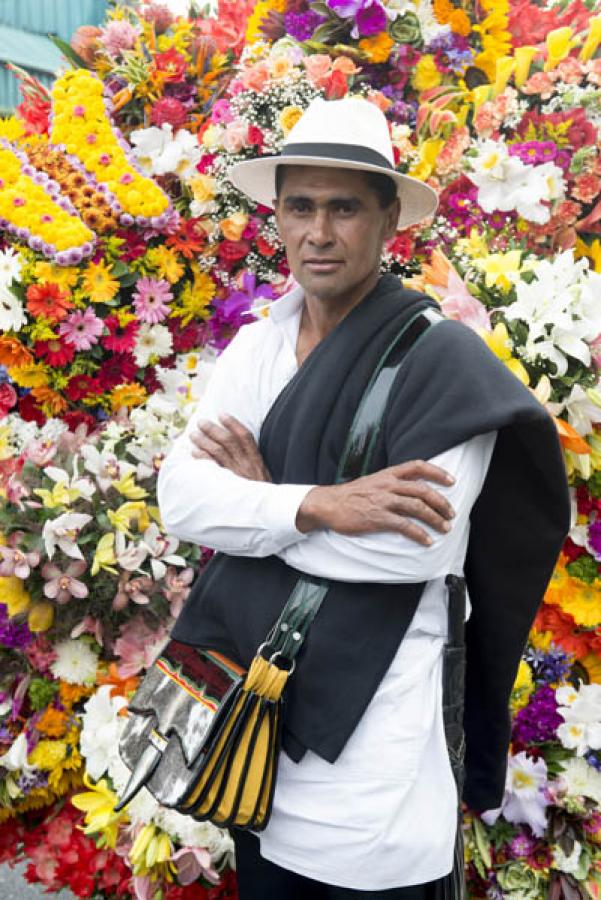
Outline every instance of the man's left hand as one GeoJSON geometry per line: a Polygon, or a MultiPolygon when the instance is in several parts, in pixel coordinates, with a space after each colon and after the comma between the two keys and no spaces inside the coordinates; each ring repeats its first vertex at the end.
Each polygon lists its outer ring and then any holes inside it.
{"type": "Polygon", "coordinates": [[[220,417],[220,425],[207,421],[200,421],[189,437],[194,445],[192,456],[199,459],[211,459],[223,467],[242,477],[256,481],[272,481],[271,476],[264,462],[252,433],[233,416],[220,417]]]}

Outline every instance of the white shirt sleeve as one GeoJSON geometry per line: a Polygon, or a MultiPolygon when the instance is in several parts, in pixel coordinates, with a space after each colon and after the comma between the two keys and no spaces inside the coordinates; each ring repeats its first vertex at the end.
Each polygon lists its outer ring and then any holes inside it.
{"type": "Polygon", "coordinates": [[[250,379],[257,364],[252,352],[254,345],[244,332],[254,326],[245,326],[219,357],[207,386],[183,433],[177,438],[160,468],[157,486],[157,494],[162,520],[167,531],[180,539],[209,547],[229,554],[261,557],[277,553],[292,543],[305,540],[305,535],[296,528],[295,521],[298,508],[311,485],[280,485],[243,478],[218,465],[215,461],[197,459],[192,456],[193,445],[189,436],[198,420],[210,420],[217,423],[220,415],[232,415],[250,430],[257,440],[261,425],[250,379]]]}
{"type": "Polygon", "coordinates": [[[496,431],[473,438],[434,457],[429,461],[453,474],[456,482],[448,487],[432,483],[433,487],[447,498],[456,513],[449,532],[441,533],[420,522],[420,526],[431,536],[433,543],[429,546],[421,545],[398,533],[381,532],[355,536],[347,536],[328,530],[311,532],[306,540],[289,545],[278,554],[287,564],[307,574],[347,581],[364,581],[397,583],[426,581],[443,576],[452,571],[457,559],[463,559],[469,535],[469,518],[471,509],[481,490],[492,454],[496,437],[496,431]]]}

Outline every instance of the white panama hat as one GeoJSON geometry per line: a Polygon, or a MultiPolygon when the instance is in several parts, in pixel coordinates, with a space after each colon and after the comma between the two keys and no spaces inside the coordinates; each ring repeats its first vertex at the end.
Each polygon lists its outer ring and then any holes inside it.
{"type": "Polygon", "coordinates": [[[275,174],[278,165],[297,165],[341,168],[380,173],[389,176],[396,184],[401,206],[398,229],[406,228],[433,214],[438,206],[438,198],[434,190],[417,179],[397,172],[394,168],[393,150],[386,118],[380,109],[368,100],[361,98],[348,98],[330,101],[315,98],[287,136],[280,155],[260,157],[233,165],[228,177],[236,187],[257,203],[272,209],[276,193],[275,174]]]}

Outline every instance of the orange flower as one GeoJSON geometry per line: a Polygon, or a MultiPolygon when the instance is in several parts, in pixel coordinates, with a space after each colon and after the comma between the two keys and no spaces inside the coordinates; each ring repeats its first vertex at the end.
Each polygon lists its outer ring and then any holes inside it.
{"type": "Polygon", "coordinates": [[[34,359],[31,353],[22,344],[17,338],[6,336],[0,336],[0,363],[8,368],[15,367],[20,367],[32,364],[34,359]]]}
{"type": "Polygon", "coordinates": [[[64,319],[69,311],[73,306],[66,293],[61,290],[58,284],[47,282],[40,284],[33,284],[29,286],[26,293],[27,299],[27,308],[31,315],[41,317],[57,323],[64,319]]]}
{"type": "Polygon", "coordinates": [[[94,692],[95,688],[90,688],[82,685],[69,683],[61,681],[59,689],[59,697],[62,704],[69,709],[83,698],[88,697],[94,692]]]}
{"type": "Polygon", "coordinates": [[[42,716],[35,726],[36,729],[49,737],[58,738],[63,737],[66,731],[69,718],[67,712],[59,710],[53,707],[48,707],[44,712],[42,716]]]}
{"type": "Polygon", "coordinates": [[[56,416],[66,411],[68,405],[66,400],[57,392],[47,386],[40,386],[32,388],[31,393],[44,412],[48,416],[56,416]]]}
{"type": "Polygon", "coordinates": [[[448,20],[448,22],[453,32],[461,36],[469,36],[471,29],[471,23],[469,18],[463,9],[455,9],[451,14],[448,20]]]}
{"type": "Polygon", "coordinates": [[[97,679],[98,684],[102,685],[106,684],[112,686],[110,693],[111,697],[118,695],[127,697],[135,692],[139,683],[139,678],[135,676],[124,678],[120,677],[116,663],[113,662],[109,664],[108,673],[99,675],[97,679]]]}
{"type": "Polygon", "coordinates": [[[359,41],[359,47],[367,56],[369,62],[374,64],[387,62],[391,52],[394,42],[387,32],[383,31],[371,37],[366,37],[359,41]]]}

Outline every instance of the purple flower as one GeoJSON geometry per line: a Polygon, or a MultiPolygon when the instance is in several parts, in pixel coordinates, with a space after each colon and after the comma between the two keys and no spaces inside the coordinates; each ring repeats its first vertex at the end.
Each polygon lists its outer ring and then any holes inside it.
{"type": "Polygon", "coordinates": [[[302,13],[287,12],[284,18],[284,25],[287,33],[295,39],[299,41],[309,40],[313,35],[318,26],[326,20],[325,16],[320,15],[312,10],[302,13]]]}
{"type": "Polygon", "coordinates": [[[536,683],[554,683],[563,680],[570,673],[573,662],[573,657],[552,645],[548,652],[531,648],[526,652],[525,657],[532,669],[536,683]]]}
{"type": "Polygon", "coordinates": [[[327,0],[327,4],[339,17],[346,18],[354,17],[364,4],[365,0],[327,0]]]}
{"type": "Polygon", "coordinates": [[[8,617],[6,605],[0,604],[0,646],[16,649],[22,649],[32,642],[33,636],[29,629],[27,623],[15,623],[8,617]]]}
{"type": "Polygon", "coordinates": [[[509,154],[518,157],[524,164],[539,164],[555,160],[559,149],[553,141],[530,141],[523,143],[519,142],[509,145],[509,154]]]}
{"type": "Polygon", "coordinates": [[[356,14],[356,27],[360,35],[365,37],[373,35],[386,30],[387,20],[386,12],[377,0],[368,0],[356,14]]]}
{"type": "Polygon", "coordinates": [[[513,723],[512,740],[521,746],[548,741],[556,740],[557,729],[564,721],[557,711],[557,704],[554,690],[546,684],[534,693],[528,705],[517,713],[513,723]]]}
{"type": "Polygon", "coordinates": [[[519,833],[509,844],[509,851],[513,858],[523,858],[529,856],[533,852],[537,845],[536,841],[531,837],[525,833],[519,833]]]}
{"type": "Polygon", "coordinates": [[[601,521],[595,521],[590,524],[588,531],[588,541],[595,554],[596,558],[601,558],[601,521]]]}

